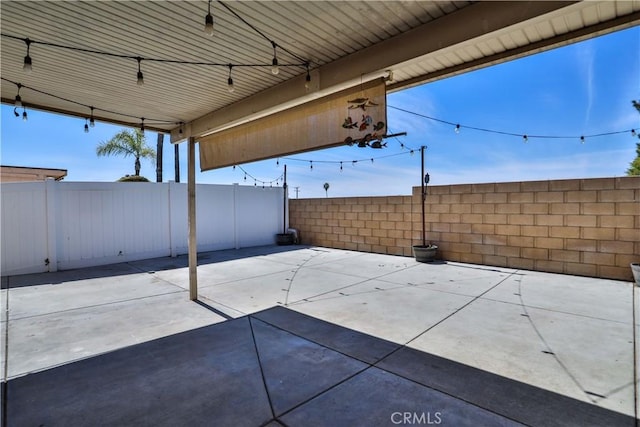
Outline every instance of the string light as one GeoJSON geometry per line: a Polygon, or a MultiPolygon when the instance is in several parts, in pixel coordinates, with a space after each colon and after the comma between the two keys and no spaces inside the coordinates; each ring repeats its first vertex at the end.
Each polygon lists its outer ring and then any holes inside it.
{"type": "Polygon", "coordinates": [[[22,120],[26,122],[28,120],[28,116],[26,110],[27,109],[23,106],[22,120]]]}
{"type": "MultiPolygon", "coordinates": [[[[132,58],[137,60],[138,64],[137,84],[143,84],[144,80],[141,68],[141,60],[145,60],[187,64],[210,65],[222,65],[212,63],[181,61],[138,57],[89,50],[60,45],[52,43],[40,42],[9,35],[2,34],[2,37],[17,39],[21,40],[27,44],[27,55],[25,56],[24,65],[27,65],[30,61],[30,45],[40,43],[48,46],[67,49],[89,53],[93,53],[124,58],[132,58]]],[[[517,136],[524,139],[535,138],[576,138],[574,137],[551,135],[525,135],[512,133],[461,125],[427,116],[392,106],[388,104],[388,107],[426,118],[455,126],[457,134],[462,127],[475,130],[499,134],[517,136]]],[[[603,133],[592,135],[584,135],[580,136],[580,140],[583,145],[588,137],[606,136],[625,132],[629,132],[629,129],[624,131],[603,133]]],[[[293,56],[298,57],[275,43],[275,41],[270,40],[274,53],[274,58],[277,63],[277,46],[293,56]]],[[[22,100],[20,96],[20,92],[21,84],[12,82],[18,86],[18,92],[16,96],[14,105],[17,107],[22,107],[22,100]]],[[[309,64],[306,60],[303,64],[285,64],[285,66],[304,66],[307,73],[308,80],[310,80],[309,69],[309,64]]],[[[84,104],[30,88],[35,91],[63,100],[80,105],[84,104]]],[[[115,112],[101,109],[99,110],[123,116],[134,117],[123,113],[115,112]]],[[[265,64],[240,64],[234,66],[256,66],[265,64]]],[[[176,123],[176,122],[165,120],[153,120],[164,123],[176,123]]],[[[630,130],[632,137],[638,134],[635,129],[630,130]]],[[[180,125],[180,134],[182,134],[182,126],[183,122],[178,122],[180,125]]],[[[230,68],[235,64],[225,64],[225,66],[230,68]]],[[[3,77],[2,80],[11,81],[3,77]]],[[[93,119],[91,126],[95,125],[93,119]]],[[[91,108],[93,114],[93,107],[86,107],[91,108]]],[[[403,149],[405,145],[401,143],[403,149]]],[[[221,2],[220,3],[229,8],[221,2]]]]}
{"type": "Polygon", "coordinates": [[[310,161],[310,170],[313,170],[313,161],[310,161]]]}
{"type": "MultiPolygon", "coordinates": [[[[27,54],[24,58],[23,65],[23,70],[28,73],[32,71],[32,60],[30,56],[30,44],[41,44],[49,47],[70,50],[83,53],[87,53],[119,58],[134,59],[138,62],[137,78],[136,83],[140,86],[144,85],[144,77],[141,68],[141,61],[150,61],[175,64],[229,67],[229,65],[237,67],[263,67],[268,65],[264,63],[252,63],[224,64],[212,62],[198,61],[188,61],[175,59],[143,57],[76,47],[43,41],[32,40],[28,38],[23,38],[7,34],[0,34],[3,37],[20,40],[27,44],[27,54]]],[[[223,6],[259,34],[271,43],[273,50],[273,57],[270,64],[271,72],[275,75],[279,74],[280,67],[304,67],[307,73],[305,79],[305,88],[309,91],[311,78],[309,71],[309,61],[304,59],[287,49],[279,45],[264,34],[254,26],[249,23],[236,12],[221,1],[217,1],[223,6]],[[282,64],[278,61],[277,54],[277,48],[281,49],[291,56],[299,61],[298,63],[290,63],[282,64]]],[[[208,0],[208,13],[205,19],[205,30],[209,34],[213,35],[213,18],[211,14],[211,0],[208,0]]],[[[234,91],[233,85],[228,85],[229,93],[234,91]]]]}
{"type": "Polygon", "coordinates": [[[233,165],[232,169],[235,171],[236,167],[236,165],[233,165]]]}
{"type": "Polygon", "coordinates": [[[305,85],[305,89],[308,91],[310,88],[311,78],[309,70],[309,65],[307,62],[306,66],[306,70],[305,85]]]}
{"type": "MultiPolygon", "coordinates": [[[[257,182],[261,184],[263,188],[268,184],[269,184],[272,188],[274,183],[278,183],[281,179],[284,180],[283,175],[285,174],[282,174],[278,177],[274,179],[270,180],[262,180],[255,177],[246,171],[241,165],[237,165],[237,167],[237,168],[241,170],[244,174],[243,180],[246,182],[248,177],[254,180],[254,186],[257,186],[257,182]]],[[[234,170],[236,166],[236,165],[234,165],[234,170]]]]}
{"type": "Polygon", "coordinates": [[[213,36],[214,32],[214,22],[213,17],[211,13],[211,1],[213,0],[208,0],[208,12],[206,16],[205,17],[205,22],[204,31],[207,35],[212,36],[213,36]]]}
{"type": "Polygon", "coordinates": [[[144,83],[143,72],[142,74],[141,67],[141,63],[142,59],[141,57],[137,57],[138,66],[137,77],[137,84],[138,86],[142,86],[144,83]]]}
{"type": "Polygon", "coordinates": [[[343,163],[344,162],[340,161],[340,172],[344,171],[343,170],[343,163]]]}
{"type": "Polygon", "coordinates": [[[91,111],[90,119],[89,121],[90,127],[95,127],[94,112],[94,106],[90,107],[91,111]]]}
{"type": "MultiPolygon", "coordinates": [[[[387,104],[387,108],[393,109],[448,125],[455,126],[455,131],[464,128],[489,133],[510,136],[514,136],[519,138],[523,138],[523,133],[518,133],[508,132],[491,129],[456,124],[452,122],[429,116],[387,104]]],[[[587,138],[609,136],[628,132],[630,130],[625,130],[621,131],[616,131],[587,135],[583,135],[579,137],[582,143],[587,138]]],[[[532,138],[547,139],[570,139],[577,138],[576,136],[548,135],[533,135],[527,134],[527,140],[532,138]]]]}
{"type": "MultiPolygon", "coordinates": [[[[135,121],[128,122],[128,125],[132,127],[136,127],[138,117],[134,115],[113,110],[95,107],[67,98],[60,96],[28,86],[23,85],[6,78],[0,76],[0,80],[15,84],[18,88],[18,93],[16,101],[19,101],[19,107],[22,107],[22,101],[19,95],[21,88],[26,88],[34,92],[66,102],[90,109],[98,110],[109,114],[124,117],[131,119],[135,119],[135,121]]],[[[160,124],[177,125],[181,125],[181,132],[184,122],[180,121],[168,120],[156,118],[152,119],[147,118],[147,119],[160,124]]],[[[14,108],[18,106],[14,104],[14,108]]]]}
{"type": "Polygon", "coordinates": [[[233,65],[232,64],[228,64],[229,69],[228,82],[228,89],[229,93],[233,93],[235,89],[234,86],[233,80],[231,76],[232,69],[233,65]]]}
{"type": "Polygon", "coordinates": [[[454,130],[456,134],[459,134],[460,132],[460,126],[461,128],[460,124],[456,124],[456,125],[454,130]]]}
{"type": "Polygon", "coordinates": [[[20,95],[20,90],[23,86],[21,85],[23,84],[17,83],[17,89],[18,87],[16,98],[15,96],[14,107],[17,108],[22,107],[22,99],[20,95]]]}
{"type": "Polygon", "coordinates": [[[279,157],[276,162],[276,166],[279,166],[279,157]]]}
{"type": "MultiPolygon", "coordinates": [[[[198,60],[184,60],[172,58],[147,57],[139,55],[134,55],[83,48],[55,43],[30,39],[30,44],[34,45],[37,44],[52,48],[68,50],[81,53],[124,59],[138,60],[152,62],[166,63],[182,65],[210,67],[228,67],[228,63],[213,62],[198,60]]],[[[295,58],[299,62],[282,63],[278,61],[278,67],[288,67],[301,68],[305,70],[309,61],[302,58],[278,44],[277,47],[295,58]]],[[[258,63],[254,62],[240,63],[233,63],[233,67],[249,67],[251,68],[273,66],[273,61],[258,63]]],[[[8,34],[2,33],[1,37],[15,40],[19,40],[24,42],[24,38],[8,34]]],[[[276,43],[267,38],[270,43],[274,44],[276,43]]]]}
{"type": "Polygon", "coordinates": [[[86,118],[85,117],[84,131],[85,133],[89,133],[88,119],[86,118]]]}
{"type": "Polygon", "coordinates": [[[276,50],[277,44],[273,41],[271,41],[273,48],[273,54],[272,65],[271,70],[272,74],[277,75],[279,74],[279,67],[278,60],[276,54],[276,50]]]}
{"type": "Polygon", "coordinates": [[[523,135],[523,142],[526,143],[528,142],[528,137],[525,133],[525,135],[523,135]]]}
{"type": "Polygon", "coordinates": [[[23,70],[27,73],[31,73],[32,71],[32,60],[30,56],[30,46],[31,42],[29,38],[27,38],[24,40],[27,46],[27,50],[26,55],[24,58],[23,65],[23,70]]]}

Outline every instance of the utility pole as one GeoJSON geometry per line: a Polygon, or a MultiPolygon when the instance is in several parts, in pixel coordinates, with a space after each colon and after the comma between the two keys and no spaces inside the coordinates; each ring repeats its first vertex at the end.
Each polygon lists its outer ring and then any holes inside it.
{"type": "Polygon", "coordinates": [[[298,189],[301,187],[294,187],[296,195],[296,199],[298,199],[298,195],[300,190],[298,189]]]}

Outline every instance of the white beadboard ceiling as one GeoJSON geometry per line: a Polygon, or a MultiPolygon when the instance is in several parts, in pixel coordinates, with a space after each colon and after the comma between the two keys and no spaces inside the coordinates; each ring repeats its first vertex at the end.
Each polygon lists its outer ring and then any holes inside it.
{"type": "MultiPolygon", "coordinates": [[[[392,76],[387,82],[388,90],[397,90],[638,24],[640,20],[640,1],[537,2],[533,1],[495,2],[443,1],[245,1],[211,2],[216,30],[211,38],[203,30],[208,1],[2,1],[0,5],[2,101],[12,105],[17,89],[16,82],[24,85],[20,93],[27,108],[38,108],[87,118],[93,105],[98,120],[139,125],[144,116],[146,128],[172,133],[172,140],[178,140],[178,123],[184,122],[184,135],[203,136],[233,124],[340,90],[346,86],[378,76],[392,76]],[[265,64],[261,67],[233,67],[234,93],[227,92],[228,67],[141,61],[145,85],[136,85],[137,60],[108,56],[34,43],[30,48],[34,71],[28,75],[21,69],[26,51],[25,38],[40,42],[135,57],[228,64],[265,64]],[[274,54],[270,43],[226,9],[226,5],[276,43],[310,63],[312,82],[310,90],[304,89],[305,67],[283,67],[276,77],[268,68],[274,54]]],[[[279,48],[277,52],[280,64],[302,62],[279,48]]]]}

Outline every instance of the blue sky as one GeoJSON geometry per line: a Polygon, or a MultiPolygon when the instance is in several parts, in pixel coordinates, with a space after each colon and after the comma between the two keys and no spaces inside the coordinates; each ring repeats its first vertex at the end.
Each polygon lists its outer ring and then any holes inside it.
{"type": "MultiPolygon", "coordinates": [[[[276,163],[276,159],[242,165],[247,172],[259,180],[270,181],[280,176],[286,162],[291,197],[295,197],[294,187],[299,187],[299,197],[325,197],[324,182],[330,183],[329,196],[354,196],[410,194],[412,186],[421,185],[419,146],[426,145],[426,168],[431,177],[431,185],[622,176],[635,156],[635,139],[628,133],[587,139],[581,144],[579,136],[640,128],[640,117],[631,105],[631,99],[640,99],[640,57],[633,52],[640,52],[640,26],[578,43],[387,95],[387,105],[462,125],[460,133],[454,132],[454,127],[388,107],[388,128],[394,132],[407,132],[407,136],[387,140],[388,147],[383,150],[342,147],[291,156],[276,163]],[[523,138],[470,130],[464,126],[531,135],[570,136],[560,139],[523,138]],[[416,150],[413,156],[400,144],[416,150]],[[322,161],[344,162],[342,173],[339,163],[322,163],[322,161]],[[314,168],[310,169],[308,160],[313,160],[314,168]]],[[[95,153],[96,146],[123,128],[98,122],[88,135],[83,132],[84,120],[30,110],[28,122],[14,118],[12,106],[2,105],[1,163],[7,165],[60,168],[68,170],[67,181],[114,181],[125,174],[133,174],[133,159],[116,157],[98,158],[95,153]]],[[[197,183],[240,184],[253,185],[253,179],[244,180],[244,173],[239,169],[226,168],[197,174],[197,183]]],[[[174,178],[173,147],[165,136],[164,157],[164,181],[174,178]]],[[[180,145],[181,181],[186,182],[186,144],[180,145]]],[[[155,166],[143,161],[142,174],[155,181],[155,166]]],[[[147,131],[148,143],[155,148],[157,134],[147,131]]]]}

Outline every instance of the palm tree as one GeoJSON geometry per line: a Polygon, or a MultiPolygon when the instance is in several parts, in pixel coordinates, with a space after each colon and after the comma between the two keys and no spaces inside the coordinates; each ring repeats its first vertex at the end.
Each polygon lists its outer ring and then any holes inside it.
{"type": "Polygon", "coordinates": [[[96,149],[96,154],[100,156],[121,155],[125,157],[135,156],[135,176],[139,176],[141,166],[140,159],[145,158],[149,159],[153,162],[156,156],[155,150],[147,145],[144,133],[138,129],[133,130],[122,130],[108,141],[104,141],[99,144],[96,149]]]}

